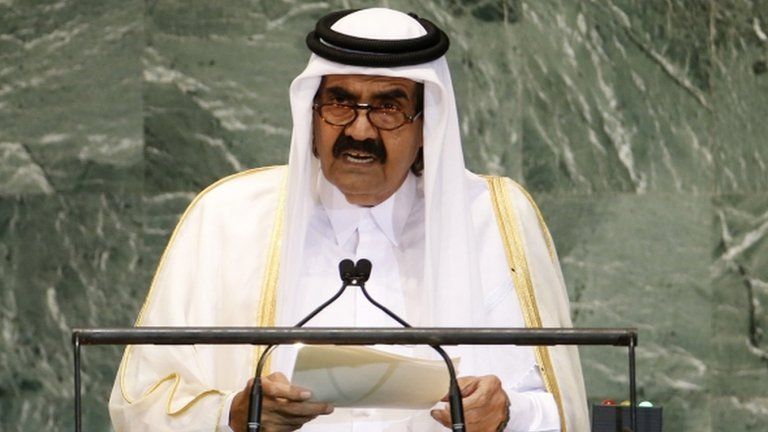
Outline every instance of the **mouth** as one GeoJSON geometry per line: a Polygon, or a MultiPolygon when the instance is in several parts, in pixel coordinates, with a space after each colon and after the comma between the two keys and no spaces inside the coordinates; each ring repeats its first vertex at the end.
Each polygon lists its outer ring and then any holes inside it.
{"type": "Polygon", "coordinates": [[[357,164],[366,164],[375,162],[378,159],[370,153],[354,150],[342,152],[342,158],[346,161],[357,164]]]}

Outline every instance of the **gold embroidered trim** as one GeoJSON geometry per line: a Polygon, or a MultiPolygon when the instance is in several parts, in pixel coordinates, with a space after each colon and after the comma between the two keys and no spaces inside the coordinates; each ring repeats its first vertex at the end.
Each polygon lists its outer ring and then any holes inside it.
{"type": "MultiPolygon", "coordinates": [[[[276,305],[277,289],[279,277],[279,267],[286,198],[287,192],[287,182],[288,174],[286,170],[281,186],[280,195],[273,225],[270,241],[269,251],[260,293],[260,302],[258,310],[257,327],[274,327],[276,320],[276,305]]],[[[252,377],[255,373],[259,359],[267,346],[260,345],[255,347],[252,365],[251,375],[252,377]]],[[[271,366],[270,356],[267,360],[263,374],[268,374],[271,366]]]]}
{"type": "MultiPolygon", "coordinates": [[[[267,166],[239,172],[223,178],[210,185],[197,195],[187,207],[178,222],[162,254],[143,305],[134,324],[135,327],[141,326],[144,316],[150,305],[159,275],[164,266],[172,246],[184,222],[195,205],[202,197],[216,187],[225,182],[233,179],[263,171],[280,168],[283,166],[267,166]]],[[[166,406],[166,413],[170,415],[176,415],[185,411],[199,399],[211,393],[222,394],[221,390],[208,390],[200,393],[177,411],[171,412],[171,402],[180,381],[179,374],[172,373],[159,380],[144,393],[141,398],[145,397],[154,391],[166,381],[173,380],[173,385],[166,406]]],[[[129,360],[132,348],[130,344],[126,349],[118,371],[120,391],[124,399],[130,404],[137,402],[128,396],[125,390],[125,368],[129,360]]]]}
{"type": "Polygon", "coordinates": [[[545,242],[551,258],[554,264],[556,261],[556,254],[551,234],[545,222],[542,214],[539,208],[527,190],[517,183],[513,181],[513,183],[524,195],[535,211],[540,227],[543,230],[545,242]]]}
{"type": "MultiPolygon", "coordinates": [[[[516,213],[509,197],[506,183],[504,178],[489,175],[486,179],[488,184],[497,221],[503,241],[506,257],[511,270],[516,290],[523,313],[526,327],[539,329],[542,325],[523,244],[523,239],[518,229],[519,225],[516,213]]],[[[566,432],[566,425],[562,399],[549,352],[546,346],[536,346],[534,350],[546,388],[553,396],[556,402],[561,422],[561,432],[566,432]]]]}
{"type": "MultiPolygon", "coordinates": [[[[204,391],[195,396],[193,399],[177,410],[173,412],[171,405],[174,395],[180,382],[179,374],[173,373],[159,380],[144,393],[141,397],[142,399],[158,389],[161,385],[167,381],[172,381],[172,384],[170,394],[166,402],[166,415],[175,416],[184,413],[197,401],[210,394],[224,394],[219,390],[215,390],[215,389],[204,391]]],[[[124,392],[123,393],[124,398],[131,404],[136,402],[128,399],[124,392]]]]}

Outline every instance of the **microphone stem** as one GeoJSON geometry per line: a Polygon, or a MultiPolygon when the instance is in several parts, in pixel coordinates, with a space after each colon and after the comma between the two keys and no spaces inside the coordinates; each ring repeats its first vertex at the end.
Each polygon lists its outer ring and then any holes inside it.
{"type": "Polygon", "coordinates": [[[248,432],[258,432],[261,428],[260,420],[262,408],[262,403],[263,399],[262,394],[261,376],[257,375],[254,379],[250,394],[249,415],[247,426],[248,432]]]}
{"type": "MultiPolygon", "coordinates": [[[[260,356],[249,398],[248,432],[257,432],[261,430],[261,416],[263,397],[261,376],[266,360],[275,346],[270,344],[260,356]]],[[[450,409],[453,432],[464,432],[465,428],[462,397],[452,361],[445,351],[437,345],[430,346],[441,356],[446,364],[450,376],[449,393],[450,409]]],[[[364,280],[352,282],[344,279],[344,283],[335,295],[312,311],[293,327],[301,327],[341,296],[350,283],[355,284],[360,287],[366,299],[404,327],[411,329],[411,325],[384,306],[373,299],[366,290],[364,280]]]]}
{"type": "Polygon", "coordinates": [[[294,327],[301,327],[329,305],[341,296],[349,284],[345,281],[335,295],[322,304],[316,308],[309,314],[295,325],[294,327]]]}
{"type": "MultiPolygon", "coordinates": [[[[453,432],[461,432],[465,431],[463,404],[453,364],[450,358],[444,350],[438,345],[430,345],[443,359],[446,364],[449,374],[450,379],[449,396],[452,426],[453,432]]],[[[368,301],[406,328],[412,328],[412,326],[404,320],[384,306],[376,301],[370,296],[365,288],[365,283],[360,283],[359,287],[368,301]]]]}
{"type": "Polygon", "coordinates": [[[359,285],[359,286],[367,300],[375,306],[384,312],[393,319],[399,323],[404,327],[408,328],[412,328],[412,326],[404,320],[384,306],[373,299],[369,294],[365,288],[364,282],[359,285]]]}
{"type": "Polygon", "coordinates": [[[430,345],[443,359],[446,364],[449,374],[450,379],[449,398],[449,402],[452,425],[452,431],[457,432],[464,432],[465,428],[463,407],[463,403],[460,390],[452,361],[444,350],[439,345],[430,345]]]}
{"type": "MultiPolygon", "coordinates": [[[[268,345],[260,357],[255,371],[253,383],[249,397],[249,410],[247,426],[249,432],[257,432],[261,430],[261,417],[263,398],[263,394],[261,382],[261,375],[267,359],[276,345],[268,345]]],[[[301,327],[325,308],[341,296],[349,284],[345,281],[335,295],[312,311],[303,319],[297,323],[294,327],[301,327]]]]}

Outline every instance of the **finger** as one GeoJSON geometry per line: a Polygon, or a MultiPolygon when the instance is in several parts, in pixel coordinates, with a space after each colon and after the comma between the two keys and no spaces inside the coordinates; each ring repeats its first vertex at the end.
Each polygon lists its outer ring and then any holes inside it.
{"type": "Polygon", "coordinates": [[[276,415],[262,417],[263,430],[273,432],[285,432],[297,430],[301,428],[307,423],[313,420],[315,418],[292,418],[286,419],[276,415]]]}
{"type": "Polygon", "coordinates": [[[289,380],[287,378],[283,373],[279,372],[274,372],[269,375],[265,378],[271,379],[269,380],[279,382],[281,383],[290,384],[289,380]]]}
{"type": "Polygon", "coordinates": [[[317,417],[288,417],[282,416],[276,413],[265,413],[262,417],[261,423],[264,425],[265,429],[273,431],[278,430],[294,430],[300,428],[306,423],[315,419],[317,417]]]}
{"type": "Polygon", "coordinates": [[[281,426],[279,427],[291,426],[300,427],[304,424],[316,418],[318,416],[293,416],[273,411],[267,411],[262,417],[262,422],[266,425],[281,426]]]}
{"type": "Polygon", "coordinates": [[[265,404],[264,411],[262,418],[262,423],[266,426],[265,430],[278,431],[298,429],[321,414],[326,414],[331,412],[333,408],[323,410],[317,407],[296,407],[302,403],[288,402],[280,402],[270,401],[270,403],[265,404]]]}
{"type": "Polygon", "coordinates": [[[265,409],[279,414],[286,417],[315,417],[333,412],[334,408],[331,404],[319,402],[294,402],[283,399],[265,399],[264,403],[265,409]]]}
{"type": "Polygon", "coordinates": [[[462,381],[459,381],[459,386],[460,384],[462,398],[466,398],[472,394],[479,388],[480,380],[474,377],[469,377],[473,380],[465,380],[462,384],[462,381]]]}
{"type": "Polygon", "coordinates": [[[445,409],[433,409],[430,413],[433,418],[445,427],[450,428],[452,427],[449,410],[445,409]]]}
{"type": "Polygon", "coordinates": [[[485,430],[489,427],[492,428],[499,424],[506,418],[508,409],[506,394],[502,388],[499,379],[493,376],[489,376],[482,379],[479,387],[475,394],[466,399],[465,408],[465,423],[476,430],[485,430]]]}
{"type": "MultiPolygon", "coordinates": [[[[486,430],[485,425],[486,420],[483,416],[481,410],[476,409],[471,412],[464,410],[464,423],[468,428],[470,430],[486,430]]],[[[451,430],[453,425],[449,408],[447,407],[444,409],[435,409],[430,412],[431,416],[442,425],[451,430]]]]}
{"type": "Polygon", "coordinates": [[[484,407],[490,404],[494,398],[503,398],[503,392],[500,381],[494,376],[486,376],[479,379],[475,391],[467,397],[463,399],[463,404],[465,411],[468,411],[478,407],[484,407]]]}
{"type": "Polygon", "coordinates": [[[264,395],[274,398],[282,398],[291,401],[299,402],[307,400],[312,396],[311,391],[300,387],[291,385],[284,376],[273,377],[274,374],[262,379],[262,387],[264,395]]]}
{"type": "MultiPolygon", "coordinates": [[[[479,378],[472,376],[468,376],[466,377],[461,377],[457,378],[457,382],[460,388],[461,396],[463,399],[475,392],[477,388],[479,383],[479,378]]],[[[450,392],[441,399],[442,402],[448,402],[449,400],[450,392]]]]}

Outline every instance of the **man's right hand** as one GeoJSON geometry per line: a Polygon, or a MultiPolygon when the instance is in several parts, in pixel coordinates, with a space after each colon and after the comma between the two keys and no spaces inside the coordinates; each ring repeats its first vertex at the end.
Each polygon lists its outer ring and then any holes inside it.
{"type": "MultiPolygon", "coordinates": [[[[311,394],[308,390],[292,385],[282,373],[276,372],[262,378],[263,400],[261,419],[262,431],[267,432],[276,432],[293,431],[301,428],[304,424],[320,415],[333,413],[333,408],[330,404],[319,402],[308,402],[311,394]]],[[[232,402],[229,417],[229,426],[236,432],[245,432],[248,414],[249,397],[253,383],[251,378],[243,390],[237,393],[232,402]]]]}

